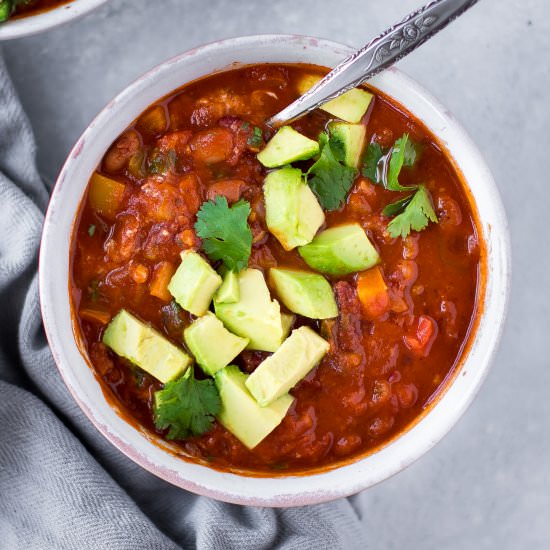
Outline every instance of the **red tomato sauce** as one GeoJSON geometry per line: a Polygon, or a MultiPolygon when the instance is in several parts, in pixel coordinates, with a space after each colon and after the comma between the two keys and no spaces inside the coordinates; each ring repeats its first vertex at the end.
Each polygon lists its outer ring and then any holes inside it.
{"type": "MultiPolygon", "coordinates": [[[[364,455],[395,437],[418,419],[456,371],[474,327],[483,280],[484,243],[480,239],[473,210],[459,174],[432,134],[415,117],[377,91],[367,114],[367,143],[374,140],[387,147],[406,132],[422,151],[414,167],[401,170],[401,184],[423,183],[430,192],[439,222],[403,238],[391,238],[386,230],[389,221],[380,211],[399,196],[358,175],[344,207],[326,214],[326,227],[358,221],[377,248],[382,259],[381,273],[388,288],[387,298],[374,306],[376,311],[366,311],[358,297],[358,274],[330,279],[338,305],[339,318],[319,321],[298,317],[294,327],[307,323],[331,343],[329,354],[290,392],[296,399],[282,423],[253,450],[249,450],[217,422],[208,434],[177,442],[181,455],[215,467],[275,475],[330,467],[364,455]]],[[[182,332],[192,319],[169,298],[151,294],[157,272],[177,268],[181,250],[201,248],[193,227],[202,202],[222,193],[231,203],[242,197],[251,203],[250,223],[254,240],[249,266],[264,270],[276,266],[309,269],[296,251],[286,252],[266,228],[262,186],[266,171],[256,159],[256,149],[248,144],[253,125],[261,128],[266,141],[272,134],[263,121],[298,97],[297,82],[305,74],[324,74],[326,69],[305,65],[258,65],[213,75],[187,85],[150,108],[111,146],[97,171],[124,184],[117,210],[106,215],[94,210],[87,194],[82,201],[74,231],[71,264],[71,292],[77,338],[102,384],[127,417],[162,437],[153,424],[152,395],[162,384],[109,351],[100,340],[106,323],[123,307],[149,323],[182,348],[182,332]],[[166,174],[145,174],[141,160],[156,157],[166,174]]],[[[323,111],[315,111],[292,125],[314,140],[332,117],[323,111]]],[[[250,374],[268,353],[245,350],[234,362],[250,374]]]]}

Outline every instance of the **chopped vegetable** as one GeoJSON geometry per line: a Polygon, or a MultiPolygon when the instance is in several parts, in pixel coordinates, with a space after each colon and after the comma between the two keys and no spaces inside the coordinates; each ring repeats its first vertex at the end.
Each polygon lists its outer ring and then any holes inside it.
{"type": "Polygon", "coordinates": [[[144,151],[140,149],[129,159],[128,166],[128,170],[130,174],[134,177],[138,179],[143,178],[146,174],[145,175],[144,165],[145,155],[144,151]]]}
{"type": "Polygon", "coordinates": [[[177,380],[167,383],[164,388],[154,393],[154,421],[157,429],[168,429],[167,439],[184,439],[193,435],[198,436],[207,432],[211,429],[214,418],[221,410],[221,402],[217,388],[212,379],[197,380],[194,375],[194,371],[191,367],[186,374],[177,380]]]}
{"type": "Polygon", "coordinates": [[[296,130],[290,126],[283,126],[277,132],[269,141],[266,146],[257,156],[261,164],[268,168],[272,168],[284,166],[297,161],[310,159],[319,153],[319,142],[309,138],[296,130]]]}
{"type": "Polygon", "coordinates": [[[321,148],[321,153],[319,158],[311,167],[308,172],[308,183],[316,195],[321,205],[327,210],[336,210],[342,206],[357,174],[357,170],[343,164],[345,154],[341,142],[331,139],[325,132],[319,135],[319,141],[321,148]]]}
{"type": "Polygon", "coordinates": [[[172,262],[166,261],[161,261],[155,268],[149,289],[149,294],[167,302],[171,300],[171,295],[168,289],[168,285],[176,270],[176,266],[172,262]]]}
{"type": "Polygon", "coordinates": [[[111,313],[105,311],[88,308],[84,308],[79,311],[80,317],[88,321],[95,322],[102,324],[108,324],[111,318],[111,313]]]}
{"type": "Polygon", "coordinates": [[[357,279],[357,294],[366,315],[370,319],[375,319],[388,311],[390,304],[388,289],[386,284],[380,267],[378,266],[359,273],[357,279]]]}
{"type": "Polygon", "coordinates": [[[226,197],[218,196],[215,200],[204,202],[198,213],[195,228],[198,235],[202,240],[202,247],[211,261],[222,260],[229,270],[240,271],[247,266],[251,251],[252,239],[252,233],[247,221],[250,211],[250,204],[242,199],[229,208],[226,197]]]}
{"type": "Polygon", "coordinates": [[[121,206],[126,188],[124,184],[117,181],[94,172],[91,178],[89,188],[89,192],[88,196],[90,204],[95,211],[109,219],[114,219],[121,206]]]}
{"type": "Polygon", "coordinates": [[[407,335],[403,336],[403,340],[406,346],[412,351],[421,356],[425,356],[429,353],[432,343],[437,335],[438,329],[437,325],[434,319],[426,315],[421,315],[418,319],[418,323],[414,332],[414,335],[407,335]]]}
{"type": "Polygon", "coordinates": [[[156,105],[144,113],[138,120],[136,126],[139,131],[151,134],[160,134],[166,130],[167,120],[165,109],[162,105],[156,105]]]}
{"type": "Polygon", "coordinates": [[[94,224],[90,224],[88,228],[88,235],[91,237],[93,237],[95,233],[96,229],[96,225],[94,224]]]}
{"type": "Polygon", "coordinates": [[[433,207],[431,197],[427,189],[421,184],[411,199],[410,196],[400,200],[387,206],[384,210],[384,215],[391,215],[396,213],[402,208],[401,212],[388,224],[388,231],[393,238],[400,236],[404,238],[408,236],[411,230],[420,231],[427,227],[429,221],[437,223],[438,219],[433,207]]]}

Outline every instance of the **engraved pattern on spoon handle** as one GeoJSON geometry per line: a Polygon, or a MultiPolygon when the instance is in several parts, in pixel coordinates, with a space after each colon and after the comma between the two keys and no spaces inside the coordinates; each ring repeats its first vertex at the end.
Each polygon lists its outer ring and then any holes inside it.
{"type": "Polygon", "coordinates": [[[392,65],[400,59],[414,50],[476,3],[479,0],[434,0],[422,8],[410,14],[400,22],[385,31],[362,48],[344,60],[306,93],[266,122],[272,126],[277,127],[294,120],[315,109],[328,101],[357,86],[378,73],[392,65]]]}

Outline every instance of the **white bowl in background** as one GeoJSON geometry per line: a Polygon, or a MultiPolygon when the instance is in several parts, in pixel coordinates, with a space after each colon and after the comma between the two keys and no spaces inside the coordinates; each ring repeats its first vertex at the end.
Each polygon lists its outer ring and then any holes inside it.
{"type": "Polygon", "coordinates": [[[47,30],[77,18],[89,12],[108,0],[73,0],[73,1],[45,11],[39,12],[37,14],[9,20],[0,24],[0,40],[5,40],[19,38],[39,33],[47,30]]]}
{"type": "Polygon", "coordinates": [[[317,503],[356,493],[400,471],[426,452],[448,432],[469,405],[485,377],[498,344],[505,317],[510,282],[510,253],[507,221],[495,183],[480,153],[462,128],[449,112],[415,82],[396,69],[386,71],[370,81],[370,85],[386,94],[405,107],[431,130],[446,149],[462,174],[477,208],[481,232],[487,248],[487,279],[477,329],[457,375],[427,413],[411,427],[375,452],[336,468],[312,474],[266,477],[225,472],[179,458],[169,451],[170,445],[153,435],[131,425],[121,417],[106,399],[98,381],[77,347],[73,332],[68,287],[70,245],[75,216],[90,176],[111,144],[137,116],[155,101],[190,81],[233,66],[260,63],[308,63],[332,67],[353,50],[349,47],[326,40],[290,35],[267,35],[236,38],[201,46],[165,62],[134,82],[105,107],[78,140],[61,171],[46,215],[40,255],[40,290],[42,311],[47,337],[59,369],[71,393],[82,409],[103,435],[134,461],[163,479],[190,491],[225,501],[243,504],[267,506],[291,506],[317,503]]]}

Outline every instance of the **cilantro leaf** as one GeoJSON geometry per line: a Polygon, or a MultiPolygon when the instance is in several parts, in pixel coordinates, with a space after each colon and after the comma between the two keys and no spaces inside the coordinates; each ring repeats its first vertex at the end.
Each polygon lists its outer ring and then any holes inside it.
{"type": "MultiPolygon", "coordinates": [[[[388,231],[393,238],[400,236],[404,238],[408,236],[411,230],[418,231],[425,229],[430,221],[435,223],[439,222],[437,216],[433,208],[431,197],[427,189],[421,184],[412,197],[405,197],[410,200],[401,213],[394,218],[388,225],[388,231]]],[[[398,211],[397,203],[401,202],[398,209],[402,209],[405,198],[387,206],[384,210],[385,216],[388,208],[392,211],[398,211]]]]}
{"type": "Polygon", "coordinates": [[[414,196],[414,194],[410,194],[394,202],[387,205],[384,208],[382,212],[384,216],[388,217],[395,216],[403,212],[408,204],[410,203],[414,196]]]}
{"type": "Polygon", "coordinates": [[[405,134],[396,141],[392,149],[387,172],[387,179],[385,186],[388,190],[397,191],[401,191],[414,189],[414,187],[406,186],[402,186],[398,180],[399,175],[403,166],[412,166],[416,159],[416,150],[413,144],[409,140],[408,134],[405,134]]]}
{"type": "Polygon", "coordinates": [[[252,135],[248,138],[247,143],[252,147],[260,147],[263,143],[263,133],[260,127],[255,126],[253,129],[252,135]]]}
{"type": "Polygon", "coordinates": [[[415,189],[415,186],[402,186],[398,180],[402,168],[413,166],[416,161],[417,153],[416,146],[409,140],[408,133],[400,137],[389,150],[384,151],[380,145],[376,142],[370,143],[363,158],[363,165],[362,174],[376,184],[383,185],[387,189],[393,191],[403,191],[415,189]]]}
{"type": "Polygon", "coordinates": [[[221,260],[229,270],[240,271],[248,265],[248,260],[251,253],[252,233],[247,221],[250,211],[250,204],[242,199],[230,207],[225,196],[218,196],[213,200],[203,203],[197,215],[197,220],[195,227],[198,236],[202,238],[202,249],[212,261],[221,260]]]}
{"type": "Polygon", "coordinates": [[[368,146],[363,159],[363,166],[362,175],[368,178],[376,184],[381,183],[381,174],[379,174],[378,165],[384,154],[382,149],[378,142],[371,142],[368,146]]]}
{"type": "Polygon", "coordinates": [[[308,178],[308,183],[318,199],[322,207],[327,210],[336,210],[342,206],[357,174],[357,170],[342,164],[344,153],[340,143],[328,137],[327,133],[322,133],[319,137],[319,141],[321,148],[320,158],[313,164],[307,173],[308,176],[312,175],[314,177],[308,178]]]}
{"type": "Polygon", "coordinates": [[[179,379],[167,383],[163,389],[154,393],[154,423],[157,428],[162,430],[169,428],[167,439],[184,439],[193,435],[197,436],[205,433],[210,430],[215,416],[221,411],[221,401],[216,387],[213,380],[209,379],[199,381],[194,376],[193,368],[189,368],[186,374],[179,379]]]}

